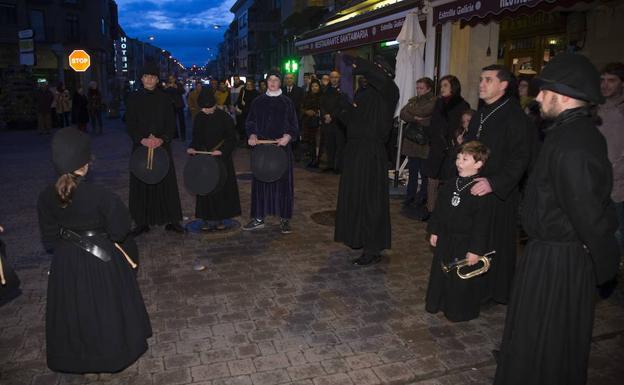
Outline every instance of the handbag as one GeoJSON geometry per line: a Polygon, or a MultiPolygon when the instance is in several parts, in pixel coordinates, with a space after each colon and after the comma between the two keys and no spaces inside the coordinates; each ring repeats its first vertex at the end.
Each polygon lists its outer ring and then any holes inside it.
{"type": "Polygon", "coordinates": [[[416,123],[409,123],[405,129],[405,136],[407,139],[420,145],[425,145],[429,143],[429,139],[422,126],[416,123]]]}

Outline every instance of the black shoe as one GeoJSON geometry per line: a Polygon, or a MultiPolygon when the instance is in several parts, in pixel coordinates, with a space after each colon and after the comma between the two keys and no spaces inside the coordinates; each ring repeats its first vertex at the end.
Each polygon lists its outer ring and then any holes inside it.
{"type": "Polygon", "coordinates": [[[495,349],[491,351],[491,352],[497,364],[501,363],[500,362],[500,350],[496,349],[495,349]]]}
{"type": "Polygon", "coordinates": [[[150,227],[147,225],[137,225],[131,232],[131,234],[136,237],[144,233],[146,233],[150,231],[150,227]]]}
{"type": "Polygon", "coordinates": [[[292,233],[292,229],[289,223],[289,220],[285,219],[281,219],[280,224],[280,230],[282,234],[288,234],[292,233]]]}
{"type": "Polygon", "coordinates": [[[381,255],[370,255],[362,254],[359,258],[355,259],[352,263],[357,266],[367,266],[378,263],[381,261],[381,255]]]}
{"type": "Polygon", "coordinates": [[[180,225],[180,224],[176,222],[177,223],[171,223],[166,225],[165,228],[166,231],[170,231],[175,232],[180,234],[184,234],[186,232],[185,228],[180,225]]]}

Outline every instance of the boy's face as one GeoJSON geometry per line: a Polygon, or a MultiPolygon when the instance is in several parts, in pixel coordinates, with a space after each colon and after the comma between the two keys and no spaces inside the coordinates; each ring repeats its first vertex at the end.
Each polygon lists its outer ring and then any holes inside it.
{"type": "Polygon", "coordinates": [[[483,162],[479,161],[475,162],[474,156],[469,154],[463,153],[458,153],[456,160],[456,165],[458,172],[459,176],[463,177],[467,177],[475,175],[479,172],[479,169],[483,166],[483,162]]]}

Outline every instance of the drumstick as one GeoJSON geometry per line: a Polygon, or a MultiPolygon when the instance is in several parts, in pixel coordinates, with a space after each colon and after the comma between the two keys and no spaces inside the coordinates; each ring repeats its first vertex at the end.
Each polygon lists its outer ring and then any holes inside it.
{"type": "Polygon", "coordinates": [[[259,144],[276,144],[280,142],[276,140],[275,140],[257,140],[256,143],[259,144]]]}
{"type": "Polygon", "coordinates": [[[204,154],[211,155],[214,153],[211,151],[200,151],[196,150],[195,153],[196,154],[204,154]]]}
{"type": "Polygon", "coordinates": [[[6,280],[4,274],[4,268],[3,270],[2,260],[0,256],[0,282],[2,285],[6,285],[6,280]]]}
{"type": "Polygon", "coordinates": [[[153,153],[153,149],[152,148],[148,148],[147,156],[146,167],[147,170],[151,170],[151,165],[153,153]]]}
{"type": "Polygon", "coordinates": [[[133,269],[136,269],[138,265],[134,262],[131,258],[123,249],[118,243],[114,243],[116,248],[123,254],[126,259],[133,269]]]}

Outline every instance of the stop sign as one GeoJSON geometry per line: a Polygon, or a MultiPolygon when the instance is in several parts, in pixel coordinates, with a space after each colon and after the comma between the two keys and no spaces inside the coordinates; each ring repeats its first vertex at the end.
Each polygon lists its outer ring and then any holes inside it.
{"type": "Polygon", "coordinates": [[[85,50],[74,50],[69,56],[69,64],[72,69],[77,72],[85,72],[90,66],[90,57],[85,50]]]}

